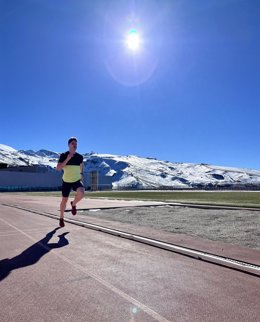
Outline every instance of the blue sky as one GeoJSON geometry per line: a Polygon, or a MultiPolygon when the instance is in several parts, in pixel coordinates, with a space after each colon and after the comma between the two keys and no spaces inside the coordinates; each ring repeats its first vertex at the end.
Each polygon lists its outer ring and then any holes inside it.
{"type": "Polygon", "coordinates": [[[260,169],[259,127],[260,113],[260,1],[240,0],[144,0],[140,1],[30,0],[0,0],[0,143],[19,149],[48,149],[60,152],[66,150],[68,136],[78,136],[78,152],[94,152],[126,155],[131,154],[176,162],[207,163],[260,169]],[[132,53],[125,45],[125,36],[131,28],[135,28],[142,39],[139,51],[132,53]]]}

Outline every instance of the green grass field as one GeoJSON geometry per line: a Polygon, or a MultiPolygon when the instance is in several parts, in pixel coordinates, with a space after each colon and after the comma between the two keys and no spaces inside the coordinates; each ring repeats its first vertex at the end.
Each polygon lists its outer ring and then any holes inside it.
{"type": "MultiPolygon", "coordinates": [[[[173,202],[196,203],[202,204],[225,205],[233,206],[250,207],[255,207],[260,208],[260,192],[224,191],[219,192],[217,191],[210,192],[200,191],[155,191],[108,191],[104,192],[86,192],[86,198],[101,198],[120,199],[131,200],[129,199],[142,200],[167,201],[173,202]]],[[[37,195],[44,195],[59,196],[62,194],[59,192],[33,192],[29,193],[24,194],[37,195]]]]}

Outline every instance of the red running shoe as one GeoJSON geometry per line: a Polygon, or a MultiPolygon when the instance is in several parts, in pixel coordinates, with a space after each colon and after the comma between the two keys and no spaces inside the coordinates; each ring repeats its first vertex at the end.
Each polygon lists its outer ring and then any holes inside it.
{"type": "Polygon", "coordinates": [[[71,211],[72,215],[76,215],[77,211],[76,206],[73,206],[73,202],[71,200],[71,207],[72,207],[71,211]]]}
{"type": "Polygon", "coordinates": [[[62,218],[60,218],[59,223],[60,227],[64,227],[65,226],[64,221],[64,219],[62,218]]]}

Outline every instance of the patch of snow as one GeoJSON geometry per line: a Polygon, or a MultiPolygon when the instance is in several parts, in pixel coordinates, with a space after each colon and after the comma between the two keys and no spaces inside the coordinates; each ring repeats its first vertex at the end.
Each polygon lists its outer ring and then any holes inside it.
{"type": "Polygon", "coordinates": [[[6,145],[0,144],[0,150],[11,152],[17,152],[17,150],[15,150],[15,149],[11,147],[6,145]]]}

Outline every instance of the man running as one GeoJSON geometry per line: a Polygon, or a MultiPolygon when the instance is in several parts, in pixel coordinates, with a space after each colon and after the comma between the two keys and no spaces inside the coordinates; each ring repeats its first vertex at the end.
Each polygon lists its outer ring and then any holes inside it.
{"type": "Polygon", "coordinates": [[[71,137],[68,142],[69,151],[61,154],[57,165],[57,170],[62,170],[64,171],[62,179],[63,179],[62,186],[62,200],[60,204],[60,227],[65,227],[64,220],[64,213],[71,189],[77,192],[73,201],[71,201],[71,207],[72,207],[71,211],[74,216],[77,212],[76,208],[76,204],[84,197],[83,172],[83,156],[76,152],[77,146],[77,140],[75,137],[71,137]]]}

